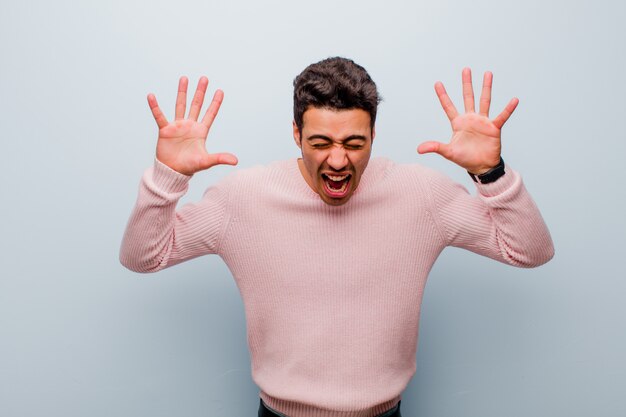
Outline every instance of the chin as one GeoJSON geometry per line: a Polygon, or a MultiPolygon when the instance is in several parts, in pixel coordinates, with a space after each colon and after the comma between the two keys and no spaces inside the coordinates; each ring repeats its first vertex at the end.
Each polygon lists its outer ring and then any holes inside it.
{"type": "Polygon", "coordinates": [[[344,197],[338,198],[334,198],[326,194],[325,190],[324,189],[322,185],[322,189],[317,193],[320,195],[321,200],[325,202],[327,204],[333,206],[340,206],[345,204],[349,201],[352,196],[352,192],[350,192],[346,195],[344,197]]]}
{"type": "Polygon", "coordinates": [[[326,199],[322,198],[322,202],[323,201],[327,204],[333,206],[340,206],[346,204],[349,200],[349,198],[337,199],[338,200],[332,199],[326,199]]]}

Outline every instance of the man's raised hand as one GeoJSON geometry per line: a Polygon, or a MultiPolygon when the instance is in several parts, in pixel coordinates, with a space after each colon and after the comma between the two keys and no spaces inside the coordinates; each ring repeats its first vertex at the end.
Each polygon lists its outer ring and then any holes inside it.
{"type": "Polygon", "coordinates": [[[159,129],[159,133],[156,154],[157,159],[177,172],[190,176],[197,172],[219,164],[237,165],[238,160],[233,154],[225,153],[209,154],[206,150],[205,143],[210,128],[218,112],[224,96],[222,90],[217,90],[201,122],[197,121],[202,107],[209,80],[204,76],[200,78],[187,118],[185,120],[188,80],[184,75],[179,81],[178,91],[175,110],[175,121],[170,123],[166,118],[158,105],[156,98],[152,93],[147,96],[148,103],[159,129]]]}
{"type": "Polygon", "coordinates": [[[464,68],[462,74],[465,114],[459,114],[441,82],[435,83],[435,90],[442,106],[450,121],[453,132],[452,138],[448,144],[432,141],[421,143],[417,149],[420,154],[432,152],[437,153],[469,171],[475,174],[483,174],[499,164],[501,148],[501,128],[511,115],[520,101],[516,98],[511,99],[502,112],[493,120],[489,120],[489,110],[491,101],[492,73],[487,71],[484,76],[479,108],[479,114],[475,113],[473,88],[470,68],[464,68]]]}

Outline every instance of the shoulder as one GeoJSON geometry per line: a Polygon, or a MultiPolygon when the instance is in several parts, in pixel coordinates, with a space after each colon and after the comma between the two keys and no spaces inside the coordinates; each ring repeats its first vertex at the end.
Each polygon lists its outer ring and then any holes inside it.
{"type": "Polygon", "coordinates": [[[264,165],[256,165],[239,169],[225,177],[224,180],[232,184],[251,185],[251,186],[258,185],[267,184],[270,179],[288,176],[293,174],[294,166],[297,166],[294,158],[286,160],[275,161],[264,165]]]}
{"type": "Polygon", "coordinates": [[[372,168],[372,174],[382,180],[397,182],[404,185],[411,184],[423,184],[435,182],[440,183],[449,183],[453,181],[445,174],[427,166],[417,163],[398,163],[386,157],[376,157],[371,160],[367,169],[372,168]]]}
{"type": "Polygon", "coordinates": [[[412,207],[422,206],[428,211],[433,199],[433,189],[440,189],[447,190],[454,186],[454,182],[447,176],[432,168],[416,163],[399,163],[385,157],[377,157],[371,159],[359,186],[361,190],[357,190],[362,198],[374,200],[378,203],[390,201],[397,205],[405,201],[412,207]]]}
{"type": "Polygon", "coordinates": [[[296,159],[292,159],[275,161],[264,165],[256,165],[235,170],[221,179],[215,186],[228,191],[231,200],[255,201],[266,195],[275,193],[279,190],[297,188],[294,183],[297,185],[297,176],[301,174],[298,171],[296,159]]]}

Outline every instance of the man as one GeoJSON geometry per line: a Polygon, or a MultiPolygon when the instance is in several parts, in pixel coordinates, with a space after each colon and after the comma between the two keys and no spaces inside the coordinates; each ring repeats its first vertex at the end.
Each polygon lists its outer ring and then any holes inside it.
{"type": "Polygon", "coordinates": [[[242,297],[246,312],[253,378],[261,390],[259,415],[314,416],[400,416],[400,397],[415,371],[419,310],[426,278],[437,257],[446,246],[461,247],[518,267],[533,267],[547,262],[554,254],[549,232],[517,173],[504,164],[500,156],[500,130],[518,103],[514,98],[494,120],[489,119],[492,74],[485,73],[478,114],[475,110],[470,70],[462,70],[465,113],[459,114],[440,82],[434,87],[453,128],[451,143],[425,142],[418,147],[419,153],[436,152],[467,170],[476,183],[477,197],[439,173],[418,165],[399,165],[385,158],[370,159],[379,97],[374,83],[362,67],[345,58],[330,58],[307,67],[294,81],[294,139],[303,157],[238,171],[207,190],[201,202],[175,210],[178,199],[185,193],[189,179],[196,172],[220,164],[236,165],[237,159],[231,154],[208,154],[205,147],[206,136],[222,102],[223,93],[218,89],[201,122],[197,122],[208,82],[201,77],[187,119],[185,113],[187,78],[180,78],[174,123],[167,122],[153,95],[147,97],[159,129],[155,165],[146,172],[140,185],[139,197],[125,233],[120,258],[125,267],[141,272],[153,272],[203,254],[219,254],[231,270],[242,297]]]}

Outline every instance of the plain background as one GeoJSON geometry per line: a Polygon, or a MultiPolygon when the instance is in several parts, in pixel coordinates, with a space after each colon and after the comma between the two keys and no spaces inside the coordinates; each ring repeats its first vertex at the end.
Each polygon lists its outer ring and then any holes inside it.
{"type": "Polygon", "coordinates": [[[168,117],[172,118],[178,76],[187,75],[193,88],[202,74],[210,77],[210,95],[216,87],[225,90],[225,102],[209,136],[208,150],[233,152],[241,159],[239,168],[221,167],[195,176],[185,201],[199,200],[205,188],[233,170],[299,155],[291,137],[292,79],[307,65],[332,55],[348,56],[368,69],[383,95],[373,153],[437,168],[473,190],[471,181],[461,169],[435,155],[419,156],[414,150],[422,140],[449,140],[450,128],[432,87],[440,79],[460,109],[461,68],[471,66],[477,90],[486,69],[495,73],[491,116],[495,116],[512,96],[520,97],[520,105],[503,130],[503,157],[522,174],[553,235],[557,256],[540,269],[517,269],[456,249],[446,249],[431,273],[422,308],[417,373],[405,391],[402,404],[404,416],[626,416],[626,378],[625,189],[625,6],[619,1],[345,1],[286,2],[272,1],[44,1],[0,2],[0,162],[2,167],[0,317],[0,415],[6,417],[49,416],[254,416],[258,406],[258,390],[251,379],[243,309],[235,283],[219,257],[203,257],[151,276],[126,271],[118,262],[119,246],[143,170],[152,164],[157,129],[147,106],[146,94],[155,93],[168,117]]]}

